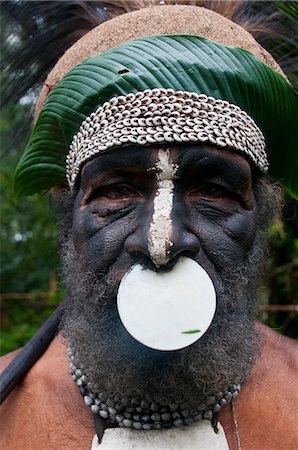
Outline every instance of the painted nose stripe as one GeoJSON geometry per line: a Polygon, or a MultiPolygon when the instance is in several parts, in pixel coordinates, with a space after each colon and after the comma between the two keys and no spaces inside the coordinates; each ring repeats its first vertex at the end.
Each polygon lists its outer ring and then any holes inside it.
{"type": "Polygon", "coordinates": [[[169,261],[170,247],[173,245],[171,240],[172,232],[172,221],[171,216],[173,205],[173,199],[174,181],[177,170],[177,165],[172,162],[170,156],[170,151],[167,149],[160,149],[158,152],[158,160],[156,164],[157,174],[157,190],[154,202],[152,219],[150,225],[148,239],[148,251],[151,259],[157,268],[164,265],[169,261]]]}
{"type": "Polygon", "coordinates": [[[159,185],[154,202],[154,210],[150,226],[148,244],[148,249],[150,257],[154,264],[158,267],[166,264],[169,259],[170,248],[172,244],[171,240],[172,228],[172,224],[171,215],[173,203],[173,181],[162,181],[159,185]]]}

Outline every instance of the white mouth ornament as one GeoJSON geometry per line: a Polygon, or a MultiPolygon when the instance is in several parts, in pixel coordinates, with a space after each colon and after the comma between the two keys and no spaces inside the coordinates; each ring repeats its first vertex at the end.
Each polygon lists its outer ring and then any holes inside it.
{"type": "Polygon", "coordinates": [[[190,258],[180,257],[173,269],[168,272],[156,272],[149,269],[145,269],[139,264],[134,265],[126,274],[121,281],[118,292],[117,305],[120,318],[125,328],[132,337],[142,344],[155,350],[172,351],[184,348],[192,344],[202,337],[209,327],[214,317],[216,306],[216,295],[214,286],[209,276],[201,266],[190,258]]]}

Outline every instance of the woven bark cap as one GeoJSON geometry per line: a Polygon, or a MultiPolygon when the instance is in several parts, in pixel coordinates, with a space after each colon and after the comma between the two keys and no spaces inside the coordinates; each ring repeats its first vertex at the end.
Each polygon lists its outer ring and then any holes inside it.
{"type": "Polygon", "coordinates": [[[90,57],[107,51],[127,41],[142,37],[161,34],[191,34],[201,36],[224,45],[240,47],[249,51],[259,59],[283,75],[281,70],[276,62],[268,52],[262,48],[254,38],[245,29],[217,13],[202,7],[182,5],[161,5],[142,9],[118,16],[100,25],[85,35],[66,51],[49,74],[43,86],[36,105],[35,118],[37,118],[44,103],[51,89],[75,66],[90,57]]]}

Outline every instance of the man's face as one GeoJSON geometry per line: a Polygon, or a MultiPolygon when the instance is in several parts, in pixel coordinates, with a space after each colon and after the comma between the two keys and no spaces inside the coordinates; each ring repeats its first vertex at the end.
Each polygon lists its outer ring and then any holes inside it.
{"type": "Polygon", "coordinates": [[[247,161],[238,154],[206,146],[189,145],[184,147],[173,146],[169,149],[161,148],[125,148],[108,152],[87,163],[82,172],[80,188],[75,204],[73,228],[75,246],[83,261],[96,275],[106,271],[114,264],[118,265],[121,277],[134,262],[143,262],[148,265],[163,268],[171,267],[178,257],[182,255],[188,256],[202,265],[212,278],[228,270],[232,271],[242,264],[254,240],[256,229],[256,205],[252,190],[251,169],[247,161]]]}
{"type": "Polygon", "coordinates": [[[241,383],[248,377],[258,346],[249,311],[253,302],[255,286],[253,280],[258,270],[260,252],[256,251],[257,244],[257,207],[252,188],[252,175],[249,163],[237,153],[208,146],[194,145],[159,147],[130,147],[112,150],[93,159],[84,166],[74,206],[72,236],[69,241],[64,256],[66,283],[69,293],[67,301],[63,332],[75,353],[77,362],[82,365],[96,391],[104,390],[107,396],[118,394],[135,396],[141,398],[148,395],[156,401],[164,402],[171,401],[201,403],[217,392],[223,392],[233,383],[241,383]],[[154,270],[170,270],[180,256],[186,256],[198,262],[211,277],[217,294],[217,309],[213,322],[203,337],[192,346],[176,352],[160,352],[146,348],[134,340],[122,326],[116,308],[117,290],[123,275],[137,262],[154,270]]]}

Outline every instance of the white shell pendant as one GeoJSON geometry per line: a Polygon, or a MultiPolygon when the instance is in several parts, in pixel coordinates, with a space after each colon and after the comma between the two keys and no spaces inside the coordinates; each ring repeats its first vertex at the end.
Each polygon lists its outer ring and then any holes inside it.
{"type": "Polygon", "coordinates": [[[122,279],[118,290],[117,305],[120,318],[125,328],[133,338],[144,345],[153,349],[164,351],[172,351],[184,348],[192,344],[202,337],[209,327],[213,319],[216,308],[216,295],[213,283],[204,269],[192,259],[181,256],[170,272],[157,272],[144,268],[138,264],[133,266],[122,279]]]}
{"type": "Polygon", "coordinates": [[[93,439],[91,450],[159,450],[163,449],[172,450],[229,450],[228,444],[223,427],[218,422],[218,428],[219,432],[217,435],[212,428],[210,422],[205,419],[188,427],[177,428],[173,428],[166,430],[138,430],[118,428],[109,428],[105,430],[101,444],[100,445],[96,434],[93,439]]]}

